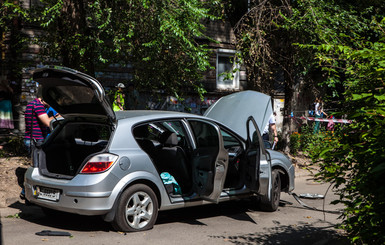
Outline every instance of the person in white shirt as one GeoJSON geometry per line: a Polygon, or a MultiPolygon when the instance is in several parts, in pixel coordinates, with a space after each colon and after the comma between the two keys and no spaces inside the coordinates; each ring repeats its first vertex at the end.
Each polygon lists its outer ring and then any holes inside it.
{"type": "Polygon", "coordinates": [[[278,141],[278,136],[276,128],[276,121],[275,117],[276,113],[274,112],[270,117],[268,123],[264,129],[262,135],[263,140],[269,142],[269,128],[272,132],[274,137],[274,143],[275,145],[278,141]]]}

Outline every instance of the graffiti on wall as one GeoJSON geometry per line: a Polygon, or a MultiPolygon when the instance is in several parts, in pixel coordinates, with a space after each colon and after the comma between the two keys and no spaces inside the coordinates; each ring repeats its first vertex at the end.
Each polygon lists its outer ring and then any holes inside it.
{"type": "Polygon", "coordinates": [[[207,109],[219,99],[218,97],[211,97],[213,96],[204,97],[203,101],[196,97],[187,97],[182,101],[178,101],[177,97],[172,96],[168,96],[163,100],[156,100],[154,101],[151,97],[146,99],[146,101],[141,101],[145,108],[142,109],[161,110],[187,112],[200,115],[204,113],[207,109]]]}

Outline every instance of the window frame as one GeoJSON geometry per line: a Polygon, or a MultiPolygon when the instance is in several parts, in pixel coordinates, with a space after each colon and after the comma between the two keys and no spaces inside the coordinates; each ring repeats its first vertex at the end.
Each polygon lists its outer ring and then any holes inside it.
{"type": "Polygon", "coordinates": [[[221,75],[219,74],[224,73],[219,71],[218,66],[219,68],[219,58],[221,57],[234,58],[237,52],[236,50],[226,49],[217,49],[216,56],[216,85],[217,89],[239,89],[240,79],[240,73],[239,68],[240,70],[240,64],[236,62],[233,63],[233,70],[237,69],[233,74],[233,81],[231,85],[225,84],[220,79],[221,75]]]}

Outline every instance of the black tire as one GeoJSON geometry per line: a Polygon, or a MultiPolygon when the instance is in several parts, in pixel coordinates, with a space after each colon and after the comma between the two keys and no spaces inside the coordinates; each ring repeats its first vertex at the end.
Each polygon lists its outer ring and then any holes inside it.
{"type": "Polygon", "coordinates": [[[116,212],[115,217],[112,223],[113,228],[119,231],[126,232],[131,232],[148,230],[152,228],[156,221],[158,213],[158,201],[156,196],[153,190],[149,186],[142,184],[138,184],[131,186],[124,191],[120,197],[116,212]]]}
{"type": "Polygon", "coordinates": [[[272,187],[270,191],[271,199],[272,200],[268,200],[267,196],[263,196],[260,198],[260,202],[259,204],[260,208],[262,211],[273,212],[277,210],[279,205],[280,200],[281,188],[281,181],[280,176],[278,170],[273,170],[272,173],[272,187]]]}

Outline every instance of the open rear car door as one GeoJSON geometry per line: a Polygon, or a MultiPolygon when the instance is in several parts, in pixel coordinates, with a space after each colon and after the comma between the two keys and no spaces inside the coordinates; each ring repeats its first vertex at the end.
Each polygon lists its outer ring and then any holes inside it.
{"type": "Polygon", "coordinates": [[[224,147],[223,140],[218,126],[209,122],[198,120],[189,120],[189,123],[192,129],[194,136],[195,148],[192,155],[193,183],[195,193],[200,197],[205,200],[213,202],[217,202],[223,189],[228,166],[228,153],[224,147]]]}

